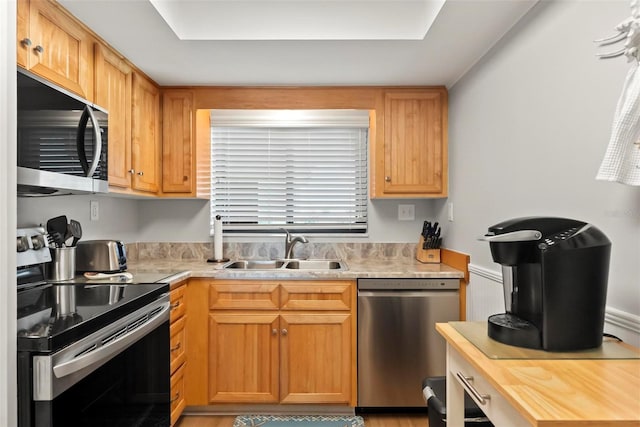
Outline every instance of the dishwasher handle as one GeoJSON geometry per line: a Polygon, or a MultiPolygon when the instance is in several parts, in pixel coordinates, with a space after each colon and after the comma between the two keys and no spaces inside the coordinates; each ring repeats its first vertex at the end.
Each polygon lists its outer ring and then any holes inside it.
{"type": "Polygon", "coordinates": [[[422,298],[427,297],[438,297],[455,294],[458,295],[458,290],[440,290],[436,291],[424,290],[380,290],[372,291],[366,290],[357,292],[358,298],[405,298],[418,297],[422,298]]]}
{"type": "Polygon", "coordinates": [[[456,278],[421,278],[399,279],[372,279],[358,279],[358,292],[365,291],[379,291],[386,292],[409,291],[427,291],[458,290],[460,287],[460,279],[456,278]]]}

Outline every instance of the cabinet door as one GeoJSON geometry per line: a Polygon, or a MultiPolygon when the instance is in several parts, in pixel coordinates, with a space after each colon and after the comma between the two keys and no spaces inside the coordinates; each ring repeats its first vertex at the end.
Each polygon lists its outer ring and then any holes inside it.
{"type": "Polygon", "coordinates": [[[282,310],[324,310],[339,311],[343,310],[350,311],[352,304],[352,294],[353,290],[356,286],[354,282],[346,281],[316,281],[307,283],[293,282],[283,282],[281,286],[281,306],[282,310]]]}
{"type": "Polygon", "coordinates": [[[92,100],[93,94],[93,40],[90,34],[57,6],[54,2],[46,0],[31,0],[29,12],[29,38],[32,45],[23,47],[29,50],[27,62],[31,71],[87,99],[92,100]]]}
{"type": "Polygon", "coordinates": [[[278,364],[279,352],[278,317],[277,313],[259,314],[226,313],[210,312],[209,320],[209,402],[214,403],[273,403],[278,401],[278,364]]]}
{"type": "Polygon", "coordinates": [[[170,193],[194,193],[195,176],[193,122],[194,118],[193,111],[193,92],[186,90],[167,90],[163,92],[162,159],[162,191],[170,193]]]}
{"type": "Polygon", "coordinates": [[[289,313],[281,315],[281,352],[280,359],[281,381],[281,403],[350,403],[352,376],[351,315],[347,313],[335,314],[289,313]]]}
{"type": "Polygon", "coordinates": [[[185,394],[184,367],[183,365],[181,368],[172,375],[170,384],[171,390],[171,397],[170,401],[171,407],[171,426],[175,425],[186,406],[185,394]]]}
{"type": "Polygon", "coordinates": [[[209,303],[209,308],[218,310],[223,309],[264,310],[277,310],[279,306],[279,285],[274,282],[270,282],[242,281],[237,280],[228,282],[216,281],[210,286],[209,303]]]}
{"type": "Polygon", "coordinates": [[[16,26],[16,59],[18,65],[24,68],[28,68],[28,57],[30,53],[30,48],[32,43],[29,37],[29,0],[18,0],[16,4],[17,19],[16,26]]]}
{"type": "Polygon", "coordinates": [[[182,285],[175,288],[170,292],[170,322],[172,323],[184,316],[186,312],[186,300],[185,295],[186,289],[186,285],[182,285]]]}
{"type": "Polygon", "coordinates": [[[435,89],[411,92],[399,91],[389,91],[385,93],[384,134],[384,175],[377,171],[375,188],[383,188],[383,196],[409,197],[414,196],[446,196],[447,184],[446,109],[446,89],[435,89]]]}
{"type": "Polygon", "coordinates": [[[186,321],[185,317],[183,317],[172,323],[170,327],[170,373],[174,373],[178,368],[184,364],[186,357],[185,325],[186,321]]]}
{"type": "Polygon", "coordinates": [[[95,102],[109,111],[108,136],[108,166],[109,184],[120,187],[129,188],[131,184],[131,105],[132,79],[132,69],[125,61],[114,52],[105,46],[95,43],[95,102]]]}
{"type": "Polygon", "coordinates": [[[141,191],[157,193],[159,189],[160,151],[160,97],[158,87],[140,74],[134,73],[133,78],[132,127],[132,152],[131,152],[133,172],[132,188],[141,191]]]}

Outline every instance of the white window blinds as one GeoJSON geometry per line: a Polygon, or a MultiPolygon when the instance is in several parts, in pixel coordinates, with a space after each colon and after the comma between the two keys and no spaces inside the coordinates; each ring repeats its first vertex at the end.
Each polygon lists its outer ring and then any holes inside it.
{"type": "Polygon", "coordinates": [[[212,172],[211,209],[211,224],[215,215],[221,215],[226,232],[268,232],[284,227],[292,231],[332,233],[364,233],[367,229],[367,158],[368,112],[347,110],[298,111],[212,110],[211,145],[212,172]]]}

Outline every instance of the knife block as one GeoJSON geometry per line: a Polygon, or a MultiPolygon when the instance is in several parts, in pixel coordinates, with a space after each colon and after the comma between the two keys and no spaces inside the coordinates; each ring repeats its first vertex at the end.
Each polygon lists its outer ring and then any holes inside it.
{"type": "Polygon", "coordinates": [[[418,244],[416,250],[416,258],[419,262],[426,263],[440,263],[440,249],[423,249],[424,240],[424,236],[421,236],[418,244]]]}

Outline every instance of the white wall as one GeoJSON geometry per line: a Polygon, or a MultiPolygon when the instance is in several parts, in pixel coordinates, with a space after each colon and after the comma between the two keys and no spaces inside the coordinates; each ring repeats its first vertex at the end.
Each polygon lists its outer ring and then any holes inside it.
{"type": "Polygon", "coordinates": [[[83,239],[117,239],[128,243],[138,241],[138,222],[139,218],[138,205],[138,200],[100,195],[74,195],[72,196],[65,196],[18,198],[18,227],[27,227],[41,224],[45,226],[48,219],[61,215],[65,215],[70,219],[75,219],[81,223],[83,234],[83,239]],[[90,221],[90,204],[92,200],[98,201],[99,207],[99,219],[95,221],[90,221]]]}
{"type": "Polygon", "coordinates": [[[0,246],[0,344],[0,399],[0,426],[17,426],[16,395],[16,302],[15,250],[10,237],[15,235],[16,217],[15,191],[16,185],[16,149],[15,145],[16,135],[16,78],[15,69],[16,5],[15,1],[0,1],[0,69],[0,183],[0,217],[0,230],[5,237],[4,242],[0,246]]]}
{"type": "MultiPolygon", "coordinates": [[[[150,200],[140,202],[139,211],[139,241],[148,242],[166,241],[171,242],[206,242],[210,240],[209,234],[209,203],[201,200],[150,200]]],[[[349,241],[383,243],[397,243],[418,242],[423,220],[435,220],[434,200],[378,200],[370,201],[368,210],[369,220],[369,230],[368,237],[321,238],[309,237],[313,241],[321,242],[332,241],[349,241]],[[398,204],[415,204],[415,221],[401,221],[397,219],[398,204]]],[[[257,238],[227,237],[231,241],[255,241],[257,238]]],[[[269,238],[260,236],[260,242],[269,238]]]]}
{"type": "MultiPolygon", "coordinates": [[[[542,1],[469,73],[450,90],[449,134],[450,150],[450,200],[454,206],[454,222],[447,224],[450,247],[469,253],[473,267],[497,272],[499,266],[492,261],[487,244],[476,240],[490,226],[508,218],[533,215],[565,216],[593,223],[612,240],[612,250],[607,306],[623,314],[632,324],[640,325],[640,189],[613,183],[596,181],[595,176],[608,142],[614,110],[628,67],[625,58],[598,60],[594,54],[607,49],[598,49],[592,40],[612,34],[616,25],[630,15],[629,2],[625,0],[583,1],[542,1]]],[[[438,202],[440,221],[446,221],[447,202],[438,202]]],[[[485,281],[474,275],[470,283],[485,281]]]]}
{"type": "MultiPolygon", "coordinates": [[[[132,242],[209,242],[209,203],[203,200],[149,199],[136,199],[98,195],[18,198],[18,226],[22,227],[43,224],[50,218],[60,215],[64,215],[81,223],[83,230],[83,239],[118,239],[127,243],[132,242]],[[100,208],[99,221],[90,221],[90,200],[98,200],[100,208]]],[[[369,237],[317,238],[311,237],[312,241],[322,242],[331,241],[349,241],[383,243],[397,243],[418,242],[423,220],[435,220],[434,200],[377,200],[369,203],[369,237]],[[398,204],[415,204],[415,221],[397,221],[398,204]]],[[[255,241],[257,238],[239,237],[226,237],[231,241],[255,241]]],[[[271,238],[264,236],[261,240],[280,239],[280,236],[271,238]]]]}

